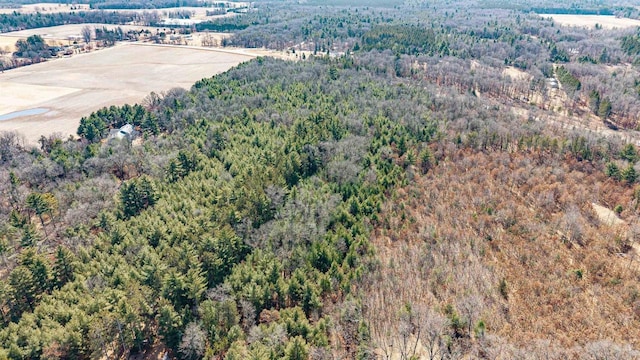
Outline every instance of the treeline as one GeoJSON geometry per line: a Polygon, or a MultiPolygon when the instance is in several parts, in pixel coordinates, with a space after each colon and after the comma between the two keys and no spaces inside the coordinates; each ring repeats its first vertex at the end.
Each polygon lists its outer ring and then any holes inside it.
{"type": "Polygon", "coordinates": [[[206,7],[213,3],[212,1],[184,0],[154,0],[132,1],[108,0],[88,0],[91,9],[157,9],[179,7],[206,7]]]}
{"type": "Polygon", "coordinates": [[[545,15],[560,14],[583,15],[614,15],[614,10],[609,8],[592,8],[570,7],[531,7],[531,11],[536,13],[545,15]]]}
{"type": "Polygon", "coordinates": [[[51,52],[48,45],[46,43],[43,38],[38,35],[33,35],[24,40],[21,39],[16,42],[16,47],[15,56],[20,57],[29,58],[33,60],[31,61],[38,62],[42,58],[48,58],[52,56],[51,52]]]}
{"type": "Polygon", "coordinates": [[[390,8],[403,5],[406,2],[399,0],[392,0],[388,1],[378,0],[369,1],[363,0],[330,0],[326,1],[318,0],[310,0],[304,3],[307,5],[322,6],[344,6],[356,7],[354,6],[363,7],[388,8],[390,8]]]}
{"type": "Polygon", "coordinates": [[[533,12],[539,14],[549,15],[556,14],[589,15],[621,15],[624,17],[629,17],[623,15],[631,15],[636,12],[633,1],[619,1],[612,3],[606,3],[599,1],[594,1],[584,0],[563,4],[557,2],[545,0],[528,1],[522,0],[509,1],[499,0],[486,0],[479,4],[482,7],[488,9],[510,9],[525,12],[533,12]]]}
{"type": "Polygon", "coordinates": [[[134,21],[141,20],[139,14],[122,12],[94,11],[79,11],[81,12],[61,13],[22,13],[0,14],[0,32],[6,32],[23,30],[35,28],[56,26],[70,24],[96,23],[113,24],[126,24],[134,21]]]}
{"type": "Polygon", "coordinates": [[[202,31],[225,32],[233,32],[246,29],[250,25],[246,24],[223,23],[209,22],[203,22],[195,25],[197,31],[202,32],[202,31]]]}

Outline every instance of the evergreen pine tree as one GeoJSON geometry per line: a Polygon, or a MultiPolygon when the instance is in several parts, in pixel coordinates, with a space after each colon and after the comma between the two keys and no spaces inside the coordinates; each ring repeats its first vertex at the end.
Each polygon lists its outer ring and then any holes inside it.
{"type": "Polygon", "coordinates": [[[55,258],[55,262],[53,270],[54,279],[55,285],[59,288],[68,282],[74,280],[74,273],[73,254],[67,249],[61,246],[59,246],[56,251],[55,258]]]}

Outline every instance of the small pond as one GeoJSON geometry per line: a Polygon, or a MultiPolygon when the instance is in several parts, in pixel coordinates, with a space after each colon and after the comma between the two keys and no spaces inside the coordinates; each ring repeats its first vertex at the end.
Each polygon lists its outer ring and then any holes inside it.
{"type": "Polygon", "coordinates": [[[9,114],[0,115],[0,121],[4,121],[9,120],[20,117],[26,116],[39,115],[45,113],[49,111],[49,109],[45,108],[34,108],[30,109],[19,111],[8,113],[9,114]]]}

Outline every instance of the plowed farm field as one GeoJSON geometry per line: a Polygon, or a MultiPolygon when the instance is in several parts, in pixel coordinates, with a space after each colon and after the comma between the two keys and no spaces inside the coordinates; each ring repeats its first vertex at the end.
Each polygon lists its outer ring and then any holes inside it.
{"type": "Polygon", "coordinates": [[[58,133],[64,136],[75,134],[81,117],[105,106],[140,103],[151,91],[158,93],[177,87],[189,89],[196,80],[215,75],[256,56],[245,52],[191,47],[163,46],[129,43],[122,43],[114,47],[10,70],[0,74],[0,131],[17,131],[25,136],[27,143],[34,144],[43,135],[58,133]]]}

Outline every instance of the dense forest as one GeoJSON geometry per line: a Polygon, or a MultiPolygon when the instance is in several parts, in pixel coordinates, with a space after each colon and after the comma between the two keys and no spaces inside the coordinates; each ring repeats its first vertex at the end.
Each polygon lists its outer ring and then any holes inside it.
{"type": "Polygon", "coordinates": [[[391,85],[375,84],[368,75],[321,62],[293,63],[263,59],[240,67],[227,74],[196,83],[190,92],[175,92],[149,102],[149,108],[114,108],[95,115],[151,123],[143,127],[148,137],[155,131],[172,133],[140,147],[116,143],[43,141],[42,149],[34,153],[20,152],[9,142],[3,151],[9,184],[4,211],[6,218],[6,249],[18,256],[4,256],[13,271],[4,284],[3,313],[7,325],[0,336],[10,358],[89,356],[139,350],[143,344],[156,338],[184,357],[273,352],[276,357],[300,358],[301,354],[327,351],[330,324],[344,322],[344,350],[356,355],[359,344],[360,311],[337,316],[335,304],[354,301],[354,282],[366,271],[370,249],[368,221],[381,206],[384,193],[402,180],[401,167],[390,161],[392,137],[414,135],[428,140],[432,131],[424,131],[425,119],[401,119],[407,114],[382,115],[385,96],[416,96],[416,102],[427,102],[430,97],[391,85]],[[62,172],[50,178],[31,179],[17,164],[39,158],[62,172]],[[38,224],[28,220],[32,215],[25,196],[41,205],[38,224]],[[62,199],[66,186],[79,186],[70,198],[62,199]],[[387,139],[376,139],[373,132],[386,133],[387,139]],[[37,263],[41,271],[36,275],[32,266],[37,263]],[[291,75],[285,80],[279,74],[285,72],[291,75]],[[117,152],[123,162],[116,166],[117,152]],[[346,95],[363,94],[351,100],[346,95]],[[55,260],[43,256],[50,251],[55,260]]]}
{"type": "Polygon", "coordinates": [[[261,57],[185,88],[150,94],[139,104],[107,107],[81,118],[76,138],[42,137],[36,147],[25,144],[17,133],[0,133],[0,359],[79,359],[146,358],[165,351],[175,359],[635,359],[640,357],[639,216],[640,192],[636,130],[640,96],[637,74],[636,30],[560,27],[550,19],[486,1],[464,9],[455,1],[377,7],[327,6],[259,1],[254,12],[209,23],[235,32],[225,45],[273,48],[301,54],[296,62],[261,57]],[[126,124],[134,125],[139,138],[110,139],[109,132],[126,124]]]}
{"type": "Polygon", "coordinates": [[[232,37],[222,40],[224,46],[265,47],[273,49],[334,55],[361,53],[364,57],[371,50],[390,51],[399,58],[397,69],[405,75],[419,67],[439,67],[446,63],[454,63],[459,72],[426,73],[439,80],[456,81],[463,92],[474,88],[497,90],[494,96],[531,103],[543,108],[549,107],[553,91],[547,80],[554,77],[558,79],[566,96],[557,98],[554,108],[564,115],[601,118],[601,123],[629,129],[637,129],[640,100],[636,78],[640,75],[636,68],[627,65],[638,63],[638,34],[634,28],[604,29],[600,26],[590,27],[560,27],[549,18],[521,10],[497,8],[498,4],[469,7],[456,6],[459,2],[442,1],[436,6],[417,4],[403,7],[377,8],[326,7],[319,13],[310,6],[292,6],[269,3],[255,5],[259,11],[241,16],[199,24],[199,28],[235,32],[232,37]],[[610,101],[611,111],[603,118],[592,100],[594,95],[610,101]],[[521,72],[507,83],[501,80],[506,67],[512,67],[521,72]]]}

